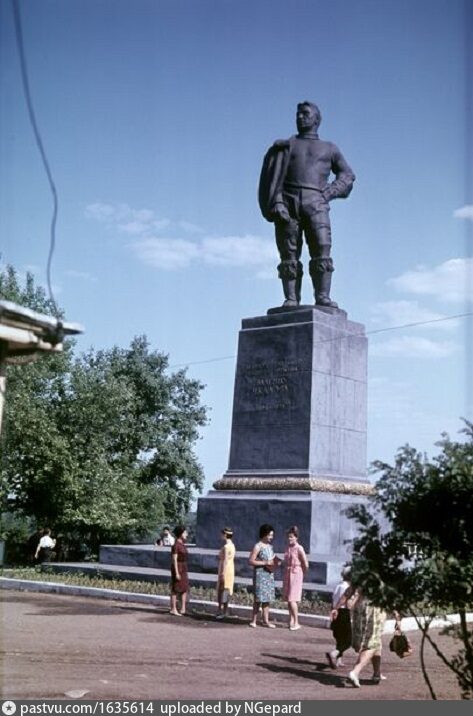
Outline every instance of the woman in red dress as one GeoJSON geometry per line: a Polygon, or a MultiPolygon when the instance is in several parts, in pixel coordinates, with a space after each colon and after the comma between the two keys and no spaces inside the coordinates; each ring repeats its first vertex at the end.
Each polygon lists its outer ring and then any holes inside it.
{"type": "Polygon", "coordinates": [[[172,546],[171,553],[172,560],[171,565],[171,582],[170,613],[176,616],[183,616],[186,612],[186,607],[187,593],[189,589],[187,562],[187,549],[185,543],[187,536],[187,529],[183,526],[177,526],[174,530],[174,534],[176,538],[175,544],[172,546]],[[178,595],[180,595],[181,601],[181,608],[178,612],[177,603],[178,595]]]}

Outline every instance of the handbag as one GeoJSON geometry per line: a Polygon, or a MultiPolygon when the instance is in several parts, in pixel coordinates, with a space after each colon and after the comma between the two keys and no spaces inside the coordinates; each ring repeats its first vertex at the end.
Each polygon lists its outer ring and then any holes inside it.
{"type": "Polygon", "coordinates": [[[281,560],[276,556],[275,555],[272,559],[272,564],[266,565],[263,566],[264,571],[268,572],[269,573],[274,573],[281,563],[281,560]]]}
{"type": "Polygon", "coordinates": [[[400,658],[405,658],[412,655],[413,651],[413,648],[409,640],[405,634],[399,629],[395,631],[395,632],[389,644],[390,651],[394,652],[400,658]]]}

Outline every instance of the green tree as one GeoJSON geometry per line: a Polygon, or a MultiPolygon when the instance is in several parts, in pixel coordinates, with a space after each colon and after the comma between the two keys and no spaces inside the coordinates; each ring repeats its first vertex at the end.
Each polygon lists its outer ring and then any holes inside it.
{"type": "MultiPolygon", "coordinates": [[[[1,451],[0,474],[0,512],[14,509],[20,513],[17,503],[10,499],[15,485],[19,481],[22,470],[23,453],[30,450],[30,455],[40,457],[41,446],[53,444],[55,438],[53,418],[47,410],[47,401],[43,398],[48,388],[69,370],[74,342],[70,341],[65,344],[63,353],[44,354],[34,363],[18,358],[17,364],[7,365],[7,399],[0,447],[1,451]]],[[[32,274],[28,272],[23,286],[15,269],[10,265],[0,271],[0,299],[8,300],[45,314],[52,315],[54,308],[43,288],[36,285],[32,274]]],[[[49,460],[55,452],[48,450],[49,460]]]]}
{"type": "Polygon", "coordinates": [[[7,265],[4,269],[0,267],[0,299],[14,302],[40,312],[50,315],[54,315],[54,305],[47,296],[45,290],[41,287],[36,285],[33,274],[27,271],[24,287],[22,285],[17,272],[11,265],[7,265]]]}
{"type": "Polygon", "coordinates": [[[398,451],[394,465],[378,462],[373,463],[374,471],[381,473],[371,505],[354,508],[349,512],[359,523],[360,534],[355,543],[353,562],[354,579],[361,584],[368,597],[377,604],[391,610],[396,609],[415,618],[422,633],[420,656],[424,676],[432,697],[436,698],[434,689],[425,667],[424,652],[426,643],[430,643],[440,659],[455,673],[464,698],[473,697],[473,633],[467,622],[467,612],[473,605],[473,424],[465,420],[465,442],[453,441],[444,433],[439,444],[441,453],[431,461],[411,447],[406,446],[398,451]],[[433,620],[452,612],[458,615],[458,623],[445,630],[460,642],[458,653],[451,659],[441,650],[430,629],[433,620]]]}
{"type": "MultiPolygon", "coordinates": [[[[70,348],[64,354],[42,358],[29,366],[8,366],[7,397],[1,468],[2,480],[10,496],[10,507],[35,517],[40,525],[50,524],[70,541],[85,542],[95,551],[102,541],[119,541],[142,535],[164,521],[178,521],[187,512],[194,493],[202,488],[203,474],[194,453],[194,445],[206,420],[206,409],[200,404],[201,382],[187,378],[185,370],[170,374],[168,356],[151,349],[145,337],[136,337],[128,349],[93,350],[74,358],[70,348]]],[[[41,289],[36,288],[30,276],[23,292],[13,270],[9,269],[0,284],[2,296],[39,310],[49,309],[41,289]]]]}

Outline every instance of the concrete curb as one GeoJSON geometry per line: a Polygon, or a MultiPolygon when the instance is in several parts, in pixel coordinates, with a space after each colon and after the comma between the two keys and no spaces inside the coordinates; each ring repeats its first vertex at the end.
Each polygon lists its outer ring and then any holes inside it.
{"type": "MultiPolygon", "coordinates": [[[[144,594],[101,588],[70,585],[61,583],[0,577],[0,589],[59,594],[74,596],[91,597],[133,603],[149,604],[155,606],[169,606],[169,597],[161,595],[144,594]]],[[[326,616],[300,613],[299,620],[302,625],[330,629],[330,618],[326,616]]],[[[214,616],[218,603],[209,601],[190,599],[189,604],[197,611],[203,611],[214,616]]],[[[252,607],[241,605],[230,605],[229,610],[229,616],[237,616],[249,620],[252,613],[252,607]]],[[[433,620],[431,628],[441,628],[459,623],[459,616],[454,614],[433,620]]],[[[414,617],[407,617],[402,620],[402,631],[415,631],[419,629],[414,617]]],[[[287,610],[277,609],[271,609],[271,614],[274,621],[287,623],[288,614],[287,610]]],[[[394,620],[387,620],[384,629],[384,634],[390,634],[394,632],[394,620]]],[[[473,622],[473,613],[467,613],[467,622],[473,622]]]]}

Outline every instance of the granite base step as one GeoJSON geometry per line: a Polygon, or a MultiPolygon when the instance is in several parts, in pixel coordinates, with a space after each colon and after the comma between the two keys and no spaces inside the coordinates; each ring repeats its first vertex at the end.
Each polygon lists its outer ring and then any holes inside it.
{"type": "MultiPolygon", "coordinates": [[[[128,566],[167,570],[169,574],[171,560],[169,547],[161,547],[140,544],[142,545],[104,545],[100,546],[99,563],[105,565],[128,566]]],[[[319,555],[315,558],[308,554],[309,568],[306,577],[307,581],[321,587],[327,585],[331,586],[339,580],[339,576],[344,560],[336,561],[328,555],[319,555]]],[[[216,575],[218,570],[219,550],[215,549],[209,549],[193,546],[188,546],[188,569],[191,573],[216,575]]],[[[239,577],[253,579],[253,569],[248,561],[249,555],[248,551],[237,551],[235,555],[235,572],[239,577]]]]}
{"type": "MultiPolygon", "coordinates": [[[[170,582],[170,568],[164,569],[138,566],[111,564],[107,564],[99,562],[74,562],[64,563],[46,563],[41,566],[44,571],[48,570],[57,573],[85,574],[91,576],[100,576],[104,578],[152,582],[165,584],[170,582]]],[[[216,573],[188,572],[190,586],[212,588],[216,588],[216,573]]],[[[311,582],[304,582],[303,589],[308,596],[317,594],[329,597],[332,592],[331,588],[311,582]]],[[[253,578],[237,576],[235,580],[235,591],[245,590],[249,592],[253,592],[253,578]]],[[[275,582],[277,596],[282,592],[282,581],[277,578],[275,582]]]]}

